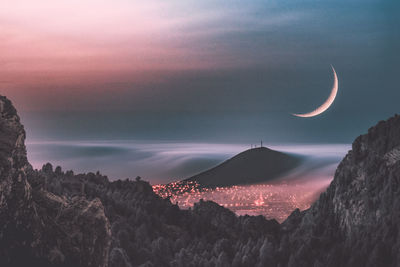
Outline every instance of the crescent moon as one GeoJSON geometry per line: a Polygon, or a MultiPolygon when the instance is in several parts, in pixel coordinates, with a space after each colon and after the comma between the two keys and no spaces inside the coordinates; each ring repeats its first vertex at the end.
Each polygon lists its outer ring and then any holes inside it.
{"type": "Polygon", "coordinates": [[[332,70],[334,75],[334,83],[330,94],[327,100],[320,106],[313,111],[309,112],[310,113],[298,114],[291,114],[298,117],[305,117],[303,118],[313,117],[319,115],[325,111],[331,106],[335,99],[338,91],[338,80],[336,72],[333,66],[331,65],[332,70]]]}

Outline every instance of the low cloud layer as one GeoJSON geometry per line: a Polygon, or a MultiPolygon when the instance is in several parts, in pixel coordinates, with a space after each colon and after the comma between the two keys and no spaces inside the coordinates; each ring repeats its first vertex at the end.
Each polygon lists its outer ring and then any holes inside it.
{"type": "MultiPolygon", "coordinates": [[[[35,168],[40,168],[45,162],[50,162],[54,165],[60,165],[64,170],[71,169],[77,172],[94,172],[99,171],[113,179],[134,178],[139,175],[153,184],[164,183],[183,179],[212,167],[250,147],[246,145],[231,144],[185,143],[157,142],[149,143],[129,141],[99,142],[81,142],[69,141],[67,142],[31,142],[27,144],[29,159],[35,168]]],[[[305,156],[307,160],[304,164],[287,175],[286,179],[303,179],[314,178],[319,175],[326,177],[333,176],[334,168],[347,151],[348,145],[275,145],[273,149],[305,156]]]]}

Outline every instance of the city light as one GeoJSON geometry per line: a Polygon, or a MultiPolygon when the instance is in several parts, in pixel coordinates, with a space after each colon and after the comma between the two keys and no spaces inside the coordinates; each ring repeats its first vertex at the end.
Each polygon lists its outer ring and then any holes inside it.
{"type": "Polygon", "coordinates": [[[271,184],[246,185],[236,186],[211,188],[203,187],[195,181],[185,181],[175,182],[164,185],[154,185],[153,189],[155,193],[164,198],[168,197],[172,203],[177,204],[184,209],[188,209],[201,199],[205,200],[211,200],[233,211],[238,215],[262,215],[269,219],[275,219],[280,222],[284,221],[291,212],[297,208],[301,210],[309,208],[319,195],[329,184],[329,180],[321,179],[321,180],[305,182],[283,182],[271,184]]]}

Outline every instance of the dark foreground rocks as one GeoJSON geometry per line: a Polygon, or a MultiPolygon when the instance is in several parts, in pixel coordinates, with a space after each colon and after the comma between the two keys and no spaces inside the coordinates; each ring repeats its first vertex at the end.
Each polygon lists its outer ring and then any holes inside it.
{"type": "Polygon", "coordinates": [[[162,199],[153,193],[151,186],[146,181],[110,181],[99,173],[75,174],[47,164],[40,170],[33,170],[27,160],[24,142],[25,133],[14,108],[6,98],[0,97],[0,266],[191,266],[400,266],[400,234],[398,229],[400,221],[400,117],[396,116],[371,128],[367,134],[356,139],[351,150],[339,165],[333,181],[327,190],[309,210],[301,212],[297,210],[281,225],[274,220],[267,220],[263,217],[238,216],[213,202],[201,201],[190,210],[181,210],[167,199],[162,199]]]}
{"type": "Polygon", "coordinates": [[[39,187],[33,187],[29,180],[36,175],[27,160],[24,142],[25,138],[25,132],[20,122],[16,112],[10,101],[0,96],[0,262],[0,266],[107,266],[111,237],[110,224],[104,213],[104,207],[99,199],[88,199],[84,197],[69,197],[54,194],[39,187]]]}

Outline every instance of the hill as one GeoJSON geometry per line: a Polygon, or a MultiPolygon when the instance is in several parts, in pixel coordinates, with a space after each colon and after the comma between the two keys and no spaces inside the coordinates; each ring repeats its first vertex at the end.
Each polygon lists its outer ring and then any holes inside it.
{"type": "Polygon", "coordinates": [[[217,186],[227,186],[245,184],[254,184],[269,181],[280,176],[296,167],[302,162],[300,157],[272,150],[265,147],[260,147],[258,148],[250,149],[240,153],[215,167],[193,176],[184,181],[195,181],[204,186],[208,186],[212,187],[217,186]]]}

